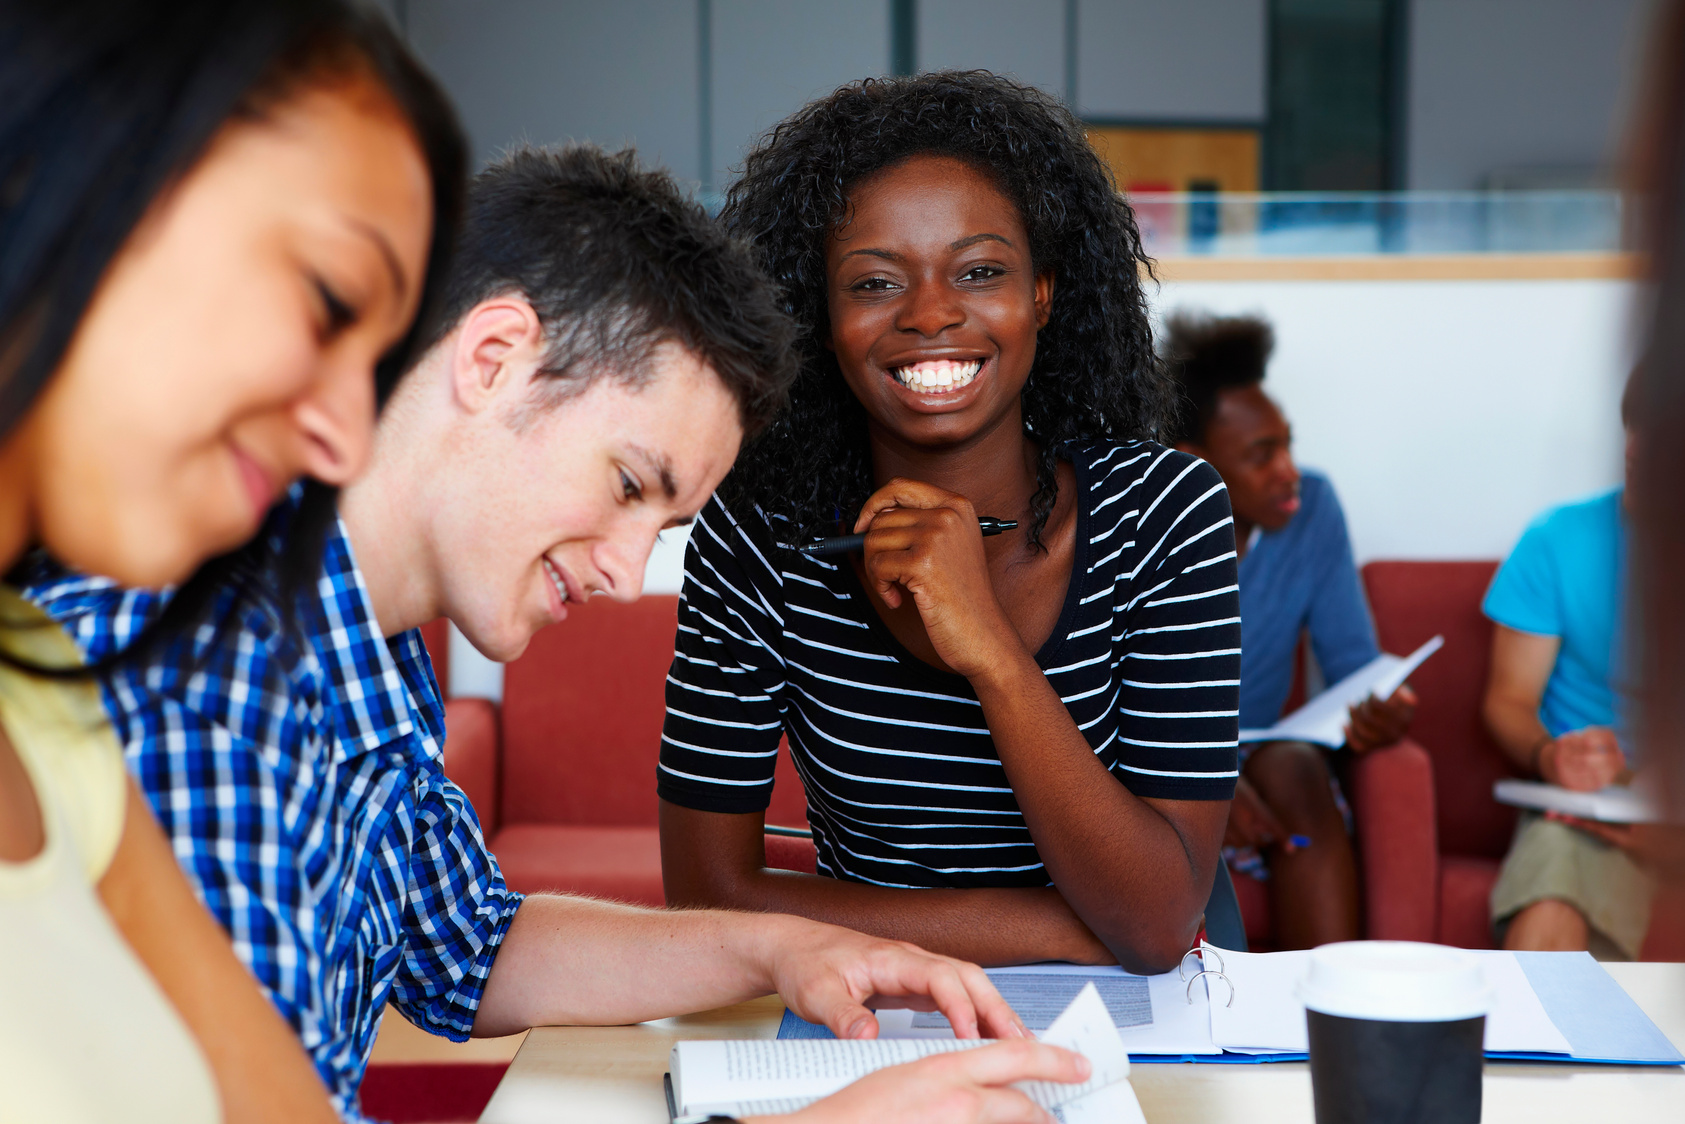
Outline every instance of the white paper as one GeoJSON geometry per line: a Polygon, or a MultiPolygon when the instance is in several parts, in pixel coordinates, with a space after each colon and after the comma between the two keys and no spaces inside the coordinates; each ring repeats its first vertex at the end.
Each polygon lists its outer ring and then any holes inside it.
{"type": "Polygon", "coordinates": [[[1494,798],[1501,803],[1527,808],[1569,814],[1585,819],[1613,823],[1658,823],[1661,817],[1655,803],[1647,794],[1632,787],[1611,785],[1595,792],[1577,792],[1547,783],[1506,778],[1494,783],[1494,798]]]}
{"type": "MultiPolygon", "coordinates": [[[[1201,984],[1189,989],[1176,972],[1137,978],[1146,980],[1153,1021],[1147,1024],[1116,1028],[1130,1055],[1215,1055],[1223,1052],[1212,1043],[1205,991],[1201,984]]],[[[1026,966],[987,969],[987,973],[995,982],[1008,975],[1060,975],[1099,981],[1131,977],[1122,968],[1046,963],[1026,966]]],[[[908,1010],[879,1010],[880,1037],[952,1038],[952,1030],[945,1026],[934,1028],[912,1026],[917,1014],[908,1010]]]]}
{"type": "MultiPolygon", "coordinates": [[[[828,1095],[877,1070],[938,1053],[986,1046],[987,1040],[956,1040],[950,1037],[860,1040],[810,1039],[772,1040],[692,1040],[675,1044],[670,1059],[670,1071],[679,1112],[749,1116],[794,1111],[828,1095]]],[[[1041,1037],[1043,1041],[1082,1053],[1092,1063],[1091,1079],[1081,1084],[1026,1082],[1016,1086],[1040,1106],[1050,1111],[1128,1078],[1129,1056],[1095,987],[1088,983],[1041,1037]]]]}
{"type": "MultiPolygon", "coordinates": [[[[1234,1005],[1224,1005],[1220,985],[1214,985],[1210,1011],[1211,1037],[1216,1045],[1237,1052],[1307,1052],[1308,1044],[1304,1007],[1294,992],[1309,968],[1310,951],[1250,954],[1218,949],[1224,972],[1235,987],[1234,1005]]],[[[1569,1044],[1549,1017],[1514,955],[1503,951],[1477,951],[1489,986],[1494,990],[1493,1005],[1486,1020],[1484,1050],[1496,1052],[1570,1053],[1569,1044]]]]}
{"type": "Polygon", "coordinates": [[[1372,695],[1381,699],[1389,698],[1422,663],[1442,646],[1444,637],[1436,635],[1408,656],[1402,658],[1384,653],[1320,693],[1300,708],[1267,729],[1243,729],[1238,733],[1241,744],[1282,740],[1306,741],[1337,748],[1345,744],[1344,728],[1348,721],[1349,710],[1372,695]]]}
{"type": "Polygon", "coordinates": [[[1128,1081],[1121,1081],[1070,1101],[1053,1110],[1053,1115],[1065,1124],[1147,1124],[1132,1086],[1128,1081]]]}

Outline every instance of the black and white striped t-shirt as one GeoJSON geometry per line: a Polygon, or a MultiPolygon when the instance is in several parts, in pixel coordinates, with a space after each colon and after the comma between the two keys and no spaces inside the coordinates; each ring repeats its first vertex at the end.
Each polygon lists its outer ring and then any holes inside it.
{"type": "MultiPolygon", "coordinates": [[[[822,874],[891,886],[1042,886],[1049,882],[967,679],[937,670],[907,652],[878,617],[847,560],[814,559],[773,545],[784,538],[758,511],[741,520],[714,499],[695,524],[689,548],[659,767],[658,794],[675,805],[726,814],[762,811],[769,804],[780,735],[787,732],[795,765],[805,784],[822,874]]],[[[1228,800],[1237,778],[1236,741],[1241,640],[1232,525],[1227,494],[1215,469],[1195,458],[1151,443],[1079,446],[1069,452],[1079,491],[1073,570],[1060,619],[1036,658],[1075,721],[1116,780],[1141,797],[1228,800]]]]}

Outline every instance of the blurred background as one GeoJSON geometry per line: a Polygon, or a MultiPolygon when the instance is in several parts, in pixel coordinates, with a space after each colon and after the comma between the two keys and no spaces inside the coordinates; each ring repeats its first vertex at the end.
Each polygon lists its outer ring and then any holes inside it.
{"type": "MultiPolygon", "coordinates": [[[[1329,472],[1346,505],[1358,558],[1498,558],[1540,508],[1615,484],[1621,471],[1618,400],[1628,361],[1634,265],[1621,251],[1623,129],[1644,65],[1651,0],[614,0],[382,0],[395,22],[456,98],[481,163],[517,141],[633,144],[715,206],[756,137],[809,99],[862,76],[982,67],[1040,86],[1068,102],[1134,202],[1160,277],[1151,294],[1159,316],[1179,308],[1261,313],[1275,323],[1279,344],[1266,386],[1294,421],[1299,461],[1329,472]]],[[[678,590],[684,537],[669,532],[650,563],[650,592],[678,590]]],[[[451,666],[455,693],[499,695],[500,672],[463,654],[451,666]]]]}

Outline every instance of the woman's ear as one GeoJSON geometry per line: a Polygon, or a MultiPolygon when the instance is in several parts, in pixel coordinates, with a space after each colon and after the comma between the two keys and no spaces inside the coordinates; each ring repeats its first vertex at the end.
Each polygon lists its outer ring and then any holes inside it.
{"type": "Polygon", "coordinates": [[[543,358],[545,340],[542,323],[528,301],[519,296],[498,296],[479,303],[466,314],[459,325],[451,375],[453,396],[458,405],[467,412],[478,413],[511,393],[522,393],[543,358]]]}
{"type": "Polygon", "coordinates": [[[1037,330],[1044,328],[1049,321],[1056,277],[1051,269],[1037,274],[1035,281],[1034,296],[1037,330]]]}

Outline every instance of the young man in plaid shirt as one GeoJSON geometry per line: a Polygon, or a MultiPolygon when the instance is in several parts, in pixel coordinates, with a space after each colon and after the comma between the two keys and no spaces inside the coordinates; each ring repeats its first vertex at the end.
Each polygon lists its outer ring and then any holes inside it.
{"type": "MultiPolygon", "coordinates": [[[[663,176],[638,170],[631,158],[585,148],[517,151],[478,176],[431,345],[383,410],[370,471],[344,494],[315,585],[284,606],[274,575],[247,575],[224,590],[199,634],[118,666],[106,679],[106,697],[138,778],[203,899],[302,1040],[345,1118],[358,1121],[357,1090],[387,1002],[424,1028],[457,1040],[556,1023],[623,1023],[714,1007],[777,989],[797,1012],[848,1037],[874,1032],[865,1000],[874,994],[932,997],[962,1029],[1019,1038],[1022,1026],[975,967],[818,923],[781,916],[652,911],[557,895],[525,897],[507,888],[463,792],[442,774],[443,701],[416,627],[443,614],[492,659],[516,658],[533,634],[596,592],[634,600],[657,532],[689,522],[733,463],[740,443],[776,411],[791,373],[791,329],[745,247],[731,241],[663,176]]],[[[127,591],[38,562],[29,591],[97,661],[123,648],[162,609],[165,595],[127,591]]],[[[910,1088],[997,1086],[1027,1077],[1075,1078],[1072,1057],[1020,1042],[1006,1065],[947,1061],[879,1084],[868,1115],[917,1109],[910,1088]]],[[[306,494],[297,490],[273,512],[264,532],[278,546],[306,494]]]]}

